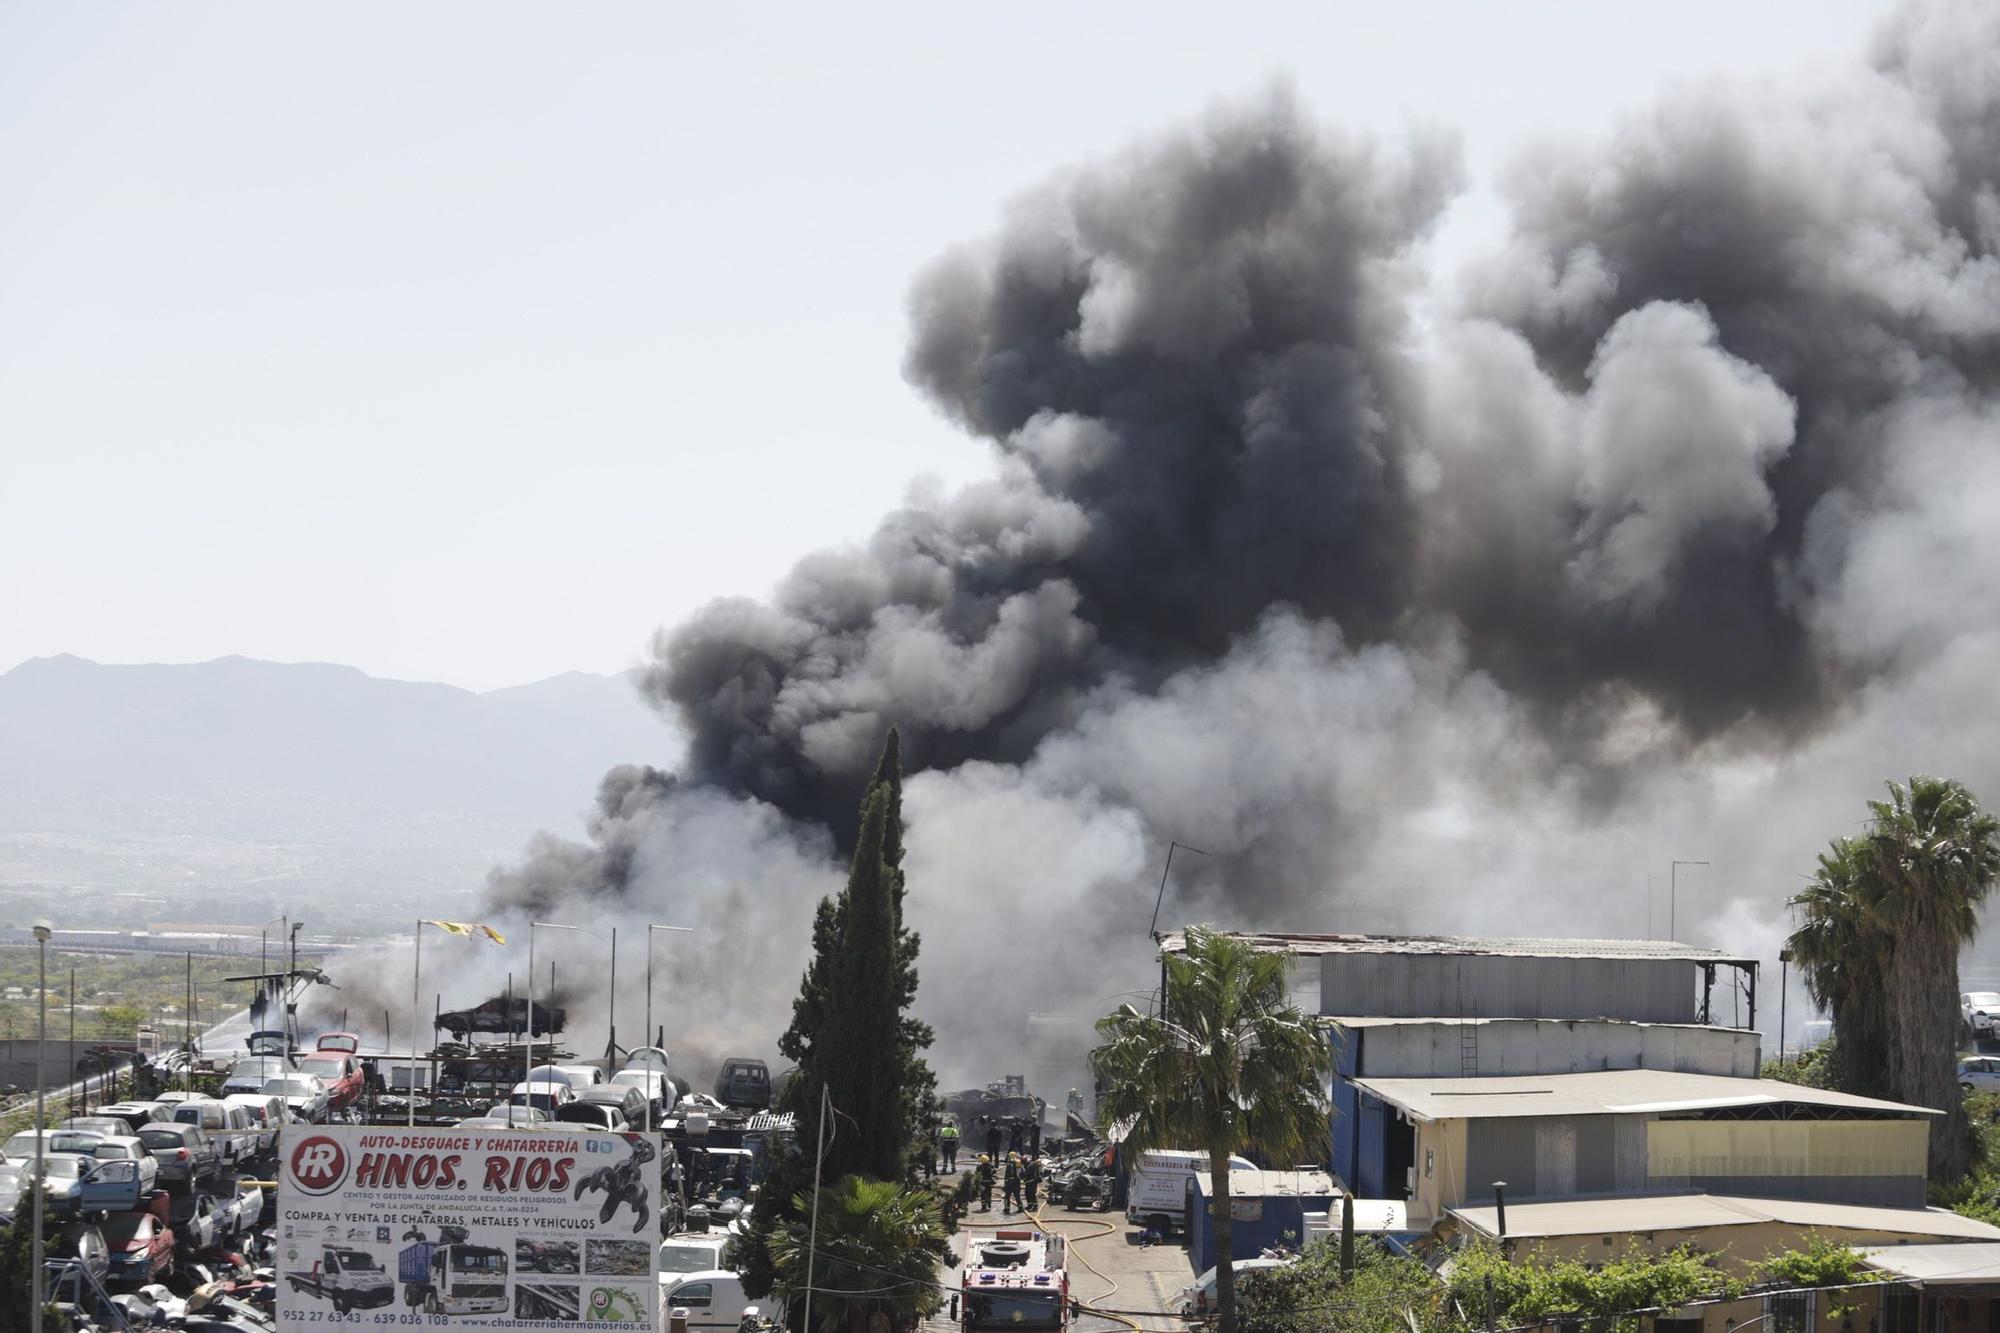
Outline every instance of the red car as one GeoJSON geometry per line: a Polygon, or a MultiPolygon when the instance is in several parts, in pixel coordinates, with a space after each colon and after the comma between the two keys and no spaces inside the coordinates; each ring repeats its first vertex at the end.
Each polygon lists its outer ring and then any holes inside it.
{"type": "Polygon", "coordinates": [[[316,1042],[316,1050],[321,1053],[335,1053],[353,1055],[358,1055],[360,1039],[356,1033],[345,1031],[335,1031],[322,1034],[316,1042]]]}
{"type": "Polygon", "coordinates": [[[138,1285],[157,1281],[172,1269],[176,1239],[168,1221],[169,1196],[162,1190],[148,1196],[142,1209],[108,1214],[100,1227],[109,1250],[109,1279],[138,1285]]]}
{"type": "Polygon", "coordinates": [[[298,1072],[319,1078],[327,1086],[329,1111],[341,1111],[359,1100],[364,1089],[363,1075],[359,1061],[354,1055],[325,1050],[297,1057],[295,1063],[298,1072]]]}

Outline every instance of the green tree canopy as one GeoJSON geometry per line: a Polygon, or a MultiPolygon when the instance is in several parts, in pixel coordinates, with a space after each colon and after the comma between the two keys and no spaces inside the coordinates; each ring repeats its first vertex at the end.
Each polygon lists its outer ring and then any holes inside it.
{"type": "Polygon", "coordinates": [[[882,1315],[893,1329],[909,1329],[943,1304],[936,1273],[950,1255],[934,1196],[891,1181],[873,1181],[850,1175],[821,1190],[815,1237],[810,1191],[799,1192],[792,1200],[793,1220],[770,1242],[774,1264],[773,1293],[802,1318],[807,1288],[812,1290],[813,1329],[865,1333],[871,1316],[882,1315]]]}
{"type": "Polygon", "coordinates": [[[935,1083],[923,1054],[933,1038],[930,1028],[906,1015],[917,991],[918,936],[903,925],[904,876],[899,741],[893,728],[866,796],[845,888],[820,902],[813,922],[813,951],[779,1049],[797,1068],[779,1103],[798,1117],[795,1150],[773,1162],[744,1252],[742,1271],[746,1291],[755,1298],[775,1289],[775,1245],[796,1218],[795,1201],[811,1189],[824,1098],[828,1116],[822,1183],[850,1176],[902,1183],[935,1083]]]}
{"type": "Polygon", "coordinates": [[[1969,1133],[1956,1072],[1960,1018],[1956,962],[1963,947],[1977,932],[1977,907],[1985,899],[2000,868],[2000,822],[1982,810],[1969,791],[1957,782],[1918,776],[1904,786],[1890,783],[1888,801],[1870,801],[1871,826],[1863,841],[1871,866],[1869,902],[1872,916],[1894,940],[1889,967],[1890,1075],[1904,1099],[1948,1113],[1930,1135],[1930,1171],[1937,1180],[1955,1180],[1965,1175],[1970,1153],[1969,1133]]]}
{"type": "Polygon", "coordinates": [[[1957,1000],[1957,956],[1977,930],[1977,910],[2000,871],[2000,823],[1958,782],[1919,775],[1904,785],[1890,782],[1888,799],[1869,802],[1869,825],[1860,837],[1836,840],[1821,856],[1810,886],[1792,899],[1802,918],[1790,940],[1813,998],[1832,1013],[1838,1040],[1836,1082],[1845,1090],[1893,1097],[1947,1113],[1931,1130],[1929,1168],[1933,1179],[1950,1183],[1966,1174],[1971,1142],[1954,1064],[1961,1024],[1957,1000]]]}

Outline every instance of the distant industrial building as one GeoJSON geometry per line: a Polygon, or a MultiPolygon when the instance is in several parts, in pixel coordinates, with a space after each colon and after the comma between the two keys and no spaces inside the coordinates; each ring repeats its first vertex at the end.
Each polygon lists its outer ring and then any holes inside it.
{"type": "MultiPolygon", "coordinates": [[[[1318,1010],[1334,1050],[1327,1166],[1336,1181],[1360,1200],[1402,1206],[1410,1234],[1442,1227],[1499,1236],[1494,1182],[1506,1182],[1508,1235],[1581,1255],[1636,1235],[1651,1249],[1697,1237],[1705,1247],[1757,1256],[1814,1230],[1868,1245],[2000,1239],[2000,1229],[1926,1207],[1925,1162],[1933,1110],[1760,1079],[1756,959],[1662,941],[1252,934],[1240,938],[1298,957],[1294,996],[1318,1010]]],[[[1162,952],[1184,948],[1183,936],[1167,935],[1162,952]]]]}

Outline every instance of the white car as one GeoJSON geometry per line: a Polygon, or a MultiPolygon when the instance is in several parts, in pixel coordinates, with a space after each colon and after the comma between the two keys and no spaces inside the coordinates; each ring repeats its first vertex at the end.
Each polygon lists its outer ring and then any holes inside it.
{"type": "Polygon", "coordinates": [[[232,1094],[224,1098],[225,1105],[240,1107],[249,1112],[256,1126],[254,1156],[263,1157],[274,1153],[279,1131],[291,1119],[282,1098],[260,1092],[254,1093],[232,1094]]]}
{"type": "Polygon", "coordinates": [[[532,1082],[517,1083],[511,1091],[508,1101],[518,1106],[532,1106],[553,1114],[557,1108],[573,1099],[574,1093],[570,1083],[539,1079],[532,1082]]]}
{"type": "Polygon", "coordinates": [[[2000,992],[1972,992],[1961,994],[1961,1017],[1968,1036],[1973,1040],[1995,1036],[1996,1028],[2000,1028],[2000,992]]]}
{"type": "Polygon", "coordinates": [[[674,1110],[678,1100],[678,1091],[668,1074],[655,1069],[627,1067],[612,1076],[610,1086],[636,1088],[647,1100],[654,1125],[674,1110]]]}
{"type": "Polygon", "coordinates": [[[1958,1061],[1958,1080],[1963,1091],[1970,1092],[1987,1092],[2000,1091],[2000,1057],[1966,1057],[1958,1061]]]}
{"type": "Polygon", "coordinates": [[[145,1143],[132,1135],[106,1137],[96,1145],[91,1154],[97,1161],[127,1160],[137,1161],[141,1196],[157,1188],[159,1163],[145,1143]]]}
{"type": "Polygon", "coordinates": [[[549,1122],[550,1115],[539,1107],[526,1106],[518,1103],[498,1103],[488,1108],[482,1118],[496,1120],[504,1124],[537,1124],[549,1122]]]}
{"type": "Polygon", "coordinates": [[[43,1131],[25,1130],[10,1137],[0,1151],[0,1157],[10,1162],[19,1163],[34,1157],[36,1137],[42,1138],[42,1151],[44,1155],[63,1153],[89,1156],[106,1136],[92,1131],[65,1129],[52,1129],[43,1131]]]}
{"type": "Polygon", "coordinates": [[[284,1077],[268,1080],[260,1091],[264,1096],[277,1098],[282,1101],[289,1116],[296,1122],[319,1123],[325,1120],[329,1110],[329,1099],[326,1086],[317,1076],[295,1073],[284,1077]]]}

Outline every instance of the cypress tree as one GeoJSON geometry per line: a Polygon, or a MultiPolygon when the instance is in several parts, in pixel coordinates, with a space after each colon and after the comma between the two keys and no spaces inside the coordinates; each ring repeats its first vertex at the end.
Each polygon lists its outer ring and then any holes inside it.
{"type": "Polygon", "coordinates": [[[794,1151],[775,1160],[759,1192],[760,1203],[740,1263],[746,1293],[758,1298],[769,1292],[775,1274],[768,1245],[793,1219],[797,1198],[810,1190],[820,1117],[821,1090],[826,1090],[832,1122],[820,1181],[829,1184],[849,1174],[900,1182],[907,1177],[911,1154],[936,1084],[922,1053],[933,1038],[930,1027],[905,1016],[917,990],[918,935],[903,926],[904,881],[899,738],[892,728],[866,794],[846,886],[837,897],[822,900],[814,916],[812,957],[803,976],[791,1023],[779,1042],[780,1052],[797,1067],[779,1103],[796,1117],[794,1151]]]}
{"type": "MultiPolygon", "coordinates": [[[[906,880],[902,865],[904,857],[904,829],[901,806],[902,778],[899,731],[892,726],[871,782],[870,793],[881,792],[886,799],[882,859],[890,874],[895,916],[896,955],[893,979],[898,988],[898,1007],[905,1012],[914,1001],[917,985],[916,959],[920,949],[920,935],[902,925],[906,880]]],[[[924,1130],[935,1101],[936,1077],[921,1053],[934,1041],[933,1028],[903,1013],[896,1043],[900,1064],[894,1076],[902,1092],[901,1115],[907,1148],[922,1142],[925,1153],[930,1150],[924,1130]]]]}

